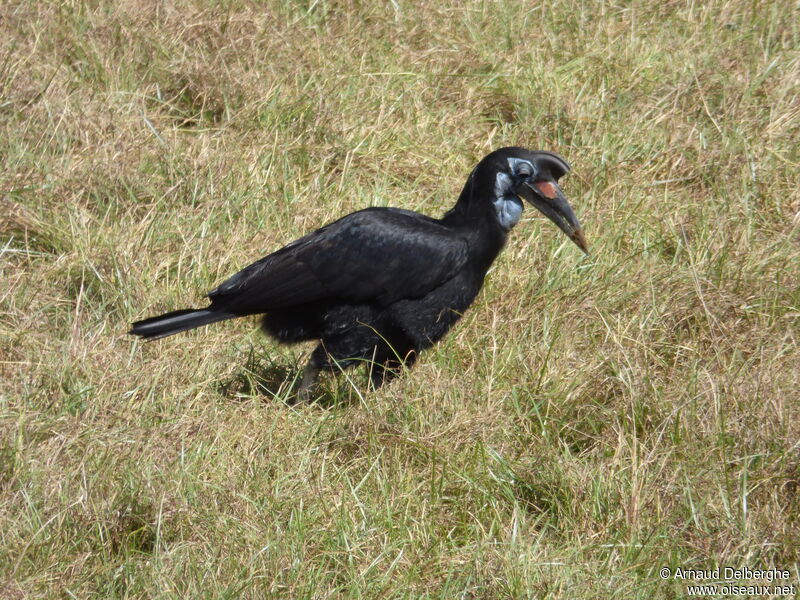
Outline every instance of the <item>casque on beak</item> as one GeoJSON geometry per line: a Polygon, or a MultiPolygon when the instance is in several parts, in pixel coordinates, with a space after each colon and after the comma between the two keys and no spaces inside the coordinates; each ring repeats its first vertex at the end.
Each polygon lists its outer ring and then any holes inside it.
{"type": "Polygon", "coordinates": [[[568,202],[563,192],[556,182],[544,179],[531,182],[523,182],[516,191],[520,198],[528,201],[560,228],[584,253],[589,254],[581,225],[568,202]]]}

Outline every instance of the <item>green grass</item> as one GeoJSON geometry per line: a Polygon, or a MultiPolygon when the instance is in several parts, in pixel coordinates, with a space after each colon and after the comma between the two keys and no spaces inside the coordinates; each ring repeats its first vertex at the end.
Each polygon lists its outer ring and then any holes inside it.
{"type": "Polygon", "coordinates": [[[0,9],[0,592],[2,598],[274,598],[684,598],[685,582],[660,580],[659,568],[737,566],[789,569],[797,585],[800,538],[800,9],[790,1],[646,2],[366,2],[352,1],[104,2],[6,2],[0,9]],[[240,267],[323,223],[368,205],[392,205],[438,215],[451,206],[475,161],[494,148],[511,144],[560,151],[574,167],[562,184],[584,224],[592,255],[585,258],[553,225],[529,210],[489,276],[484,290],[458,327],[400,380],[369,394],[361,372],[325,382],[326,403],[308,406],[285,404],[310,347],[279,348],[259,334],[256,319],[243,319],[145,345],[124,334],[131,320],[202,302],[202,295],[240,267]]]}

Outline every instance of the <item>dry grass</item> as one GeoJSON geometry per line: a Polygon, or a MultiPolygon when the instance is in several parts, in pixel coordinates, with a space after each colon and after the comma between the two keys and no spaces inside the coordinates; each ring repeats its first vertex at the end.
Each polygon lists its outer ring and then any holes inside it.
{"type": "Polygon", "coordinates": [[[798,389],[800,385],[800,11],[794,2],[517,2],[363,2],[353,0],[125,2],[5,3],[0,7],[1,314],[0,334],[0,597],[65,597],[680,598],[684,584],[660,581],[659,567],[772,566],[797,572],[800,537],[798,389]],[[130,320],[200,302],[201,294],[239,267],[324,222],[366,205],[387,204],[439,214],[451,205],[477,158],[507,143],[560,151],[574,164],[564,187],[585,224],[593,254],[587,259],[534,213],[517,228],[478,300],[459,327],[403,378],[375,394],[361,395],[363,378],[329,384],[332,405],[289,407],[282,400],[308,348],[275,348],[248,319],[142,346],[124,334],[130,320]]]}

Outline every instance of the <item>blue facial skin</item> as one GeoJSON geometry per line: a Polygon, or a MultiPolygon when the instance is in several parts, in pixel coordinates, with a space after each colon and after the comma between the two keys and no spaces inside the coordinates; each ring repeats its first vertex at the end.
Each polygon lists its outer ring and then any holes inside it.
{"type": "Polygon", "coordinates": [[[495,196],[493,203],[499,223],[507,232],[520,221],[523,210],[523,203],[515,192],[519,183],[530,178],[535,172],[534,166],[528,161],[513,157],[508,159],[510,173],[497,172],[494,189],[495,196]]]}

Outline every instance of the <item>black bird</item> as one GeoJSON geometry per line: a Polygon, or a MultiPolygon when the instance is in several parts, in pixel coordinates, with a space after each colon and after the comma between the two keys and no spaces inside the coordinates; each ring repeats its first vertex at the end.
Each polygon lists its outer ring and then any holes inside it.
{"type": "Polygon", "coordinates": [[[263,329],[281,343],[320,340],[305,369],[298,396],[308,400],[314,391],[318,374],[323,370],[335,371],[366,360],[371,366],[371,382],[376,388],[399,374],[400,367],[414,364],[418,352],[436,343],[471,305],[482,286],[487,271],[503,247],[510,229],[521,219],[524,198],[562,229],[585,253],[587,249],[581,226],[557,182],[571,167],[557,153],[506,146],[489,154],[473,169],[454,207],[440,219],[397,208],[373,207],[354,212],[295,241],[241,270],[208,294],[211,302],[207,308],[175,311],[134,323],[129,333],[148,339],[164,337],[214,322],[255,314],[263,314],[263,329]]]}

